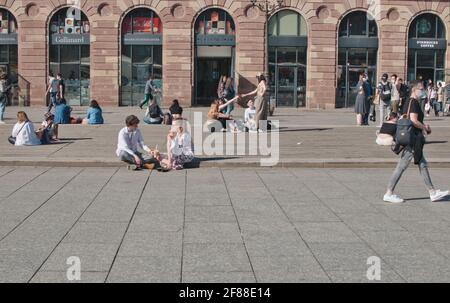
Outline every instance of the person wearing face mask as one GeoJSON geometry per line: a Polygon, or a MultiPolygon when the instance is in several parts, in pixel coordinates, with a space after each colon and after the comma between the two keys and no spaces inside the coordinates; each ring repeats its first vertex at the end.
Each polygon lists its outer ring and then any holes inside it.
{"type": "Polygon", "coordinates": [[[414,142],[410,145],[404,146],[402,151],[398,151],[401,153],[401,157],[397,166],[393,174],[390,179],[387,189],[383,199],[385,202],[396,203],[402,203],[405,201],[393,192],[394,191],[401,177],[408,167],[412,159],[414,159],[414,163],[419,166],[419,169],[425,184],[429,192],[430,199],[433,203],[441,200],[449,194],[449,191],[436,190],[431,180],[427,162],[423,154],[423,149],[425,141],[425,135],[431,134],[431,129],[429,125],[424,124],[424,113],[420,106],[419,99],[425,94],[423,83],[416,81],[411,84],[411,98],[405,103],[404,108],[406,115],[404,118],[409,118],[413,124],[414,142]]]}
{"type": "Polygon", "coordinates": [[[388,74],[383,74],[381,81],[378,85],[377,88],[377,93],[379,94],[380,98],[380,102],[379,106],[380,110],[380,126],[378,127],[381,127],[383,123],[386,119],[386,115],[390,112],[391,108],[390,109],[391,103],[392,85],[388,80],[388,74]]]}
{"type": "Polygon", "coordinates": [[[395,113],[399,113],[398,112],[400,101],[400,84],[398,80],[398,78],[396,74],[393,74],[391,77],[391,111],[395,113]]]}

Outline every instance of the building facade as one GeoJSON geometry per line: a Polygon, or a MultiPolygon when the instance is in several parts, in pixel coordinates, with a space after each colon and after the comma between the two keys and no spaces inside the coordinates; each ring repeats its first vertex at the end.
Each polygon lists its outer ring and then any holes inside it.
{"type": "Polygon", "coordinates": [[[382,73],[395,74],[407,80],[419,79],[450,82],[450,0],[423,1],[381,0],[283,0],[283,7],[274,11],[268,16],[249,1],[217,0],[107,0],[30,0],[0,1],[0,71],[6,72],[17,87],[14,92],[13,103],[36,105],[44,105],[47,101],[45,95],[49,72],[62,73],[66,81],[66,99],[73,105],[87,105],[90,99],[97,99],[102,105],[119,106],[136,105],[143,97],[144,85],[149,76],[153,76],[155,85],[160,91],[156,97],[164,105],[177,98],[183,106],[207,105],[215,98],[219,79],[223,75],[234,77],[234,83],[239,92],[247,92],[256,86],[256,73],[265,71],[267,60],[271,101],[281,106],[320,108],[350,107],[354,104],[356,83],[361,72],[367,72],[374,86],[382,73]]]}

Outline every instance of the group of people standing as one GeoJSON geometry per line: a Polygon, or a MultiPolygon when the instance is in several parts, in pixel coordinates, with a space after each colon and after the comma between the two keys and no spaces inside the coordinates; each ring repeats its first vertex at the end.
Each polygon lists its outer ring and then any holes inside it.
{"type": "MultiPolygon", "coordinates": [[[[386,73],[382,75],[380,82],[378,84],[374,93],[370,82],[366,73],[361,73],[357,87],[357,93],[355,105],[355,111],[357,119],[357,125],[369,125],[369,120],[376,123],[376,111],[375,106],[379,107],[380,122],[379,127],[388,119],[390,113],[392,112],[400,115],[405,112],[405,104],[408,99],[411,92],[409,86],[404,83],[403,79],[394,74],[390,77],[386,73]]],[[[443,83],[439,81],[436,86],[431,79],[423,83],[424,87],[423,94],[419,97],[419,102],[422,110],[429,116],[430,110],[434,109],[436,116],[448,114],[450,113],[450,82],[445,88],[443,83]]]]}

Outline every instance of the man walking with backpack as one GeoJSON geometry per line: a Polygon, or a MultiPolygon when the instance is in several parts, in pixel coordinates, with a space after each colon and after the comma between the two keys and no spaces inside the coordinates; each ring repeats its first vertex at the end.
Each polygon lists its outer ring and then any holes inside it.
{"type": "Polygon", "coordinates": [[[381,77],[381,82],[378,84],[377,89],[380,96],[380,102],[379,106],[380,110],[380,128],[386,119],[386,117],[389,112],[391,108],[391,103],[392,85],[388,80],[388,74],[383,74],[382,79],[381,77]]]}
{"type": "Polygon", "coordinates": [[[140,108],[142,109],[143,106],[147,104],[152,100],[154,99],[154,95],[153,95],[155,88],[154,89],[154,84],[153,82],[154,78],[153,76],[149,76],[149,78],[147,82],[146,83],[144,94],[144,99],[139,105],[140,108]]]}

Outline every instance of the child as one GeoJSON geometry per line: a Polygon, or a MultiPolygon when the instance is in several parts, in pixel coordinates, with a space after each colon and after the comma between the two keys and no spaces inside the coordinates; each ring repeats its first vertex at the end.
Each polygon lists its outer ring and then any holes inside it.
{"type": "Polygon", "coordinates": [[[129,164],[127,169],[138,170],[142,170],[143,168],[152,169],[159,166],[159,162],[152,157],[148,158],[144,158],[141,151],[145,151],[151,155],[152,155],[152,151],[145,144],[143,140],[142,134],[138,128],[140,121],[135,115],[131,115],[126,118],[126,127],[120,130],[118,137],[118,144],[116,152],[117,155],[120,159],[122,161],[129,164]]]}
{"type": "Polygon", "coordinates": [[[246,132],[256,132],[257,129],[256,124],[255,115],[256,117],[256,109],[254,105],[254,101],[253,100],[249,100],[247,104],[248,108],[245,110],[244,121],[246,132]]]}
{"type": "Polygon", "coordinates": [[[53,141],[57,141],[58,133],[58,125],[54,124],[54,115],[50,113],[46,113],[45,115],[45,119],[42,123],[41,126],[37,132],[38,137],[41,139],[42,144],[48,144],[52,142],[53,141]]]}

